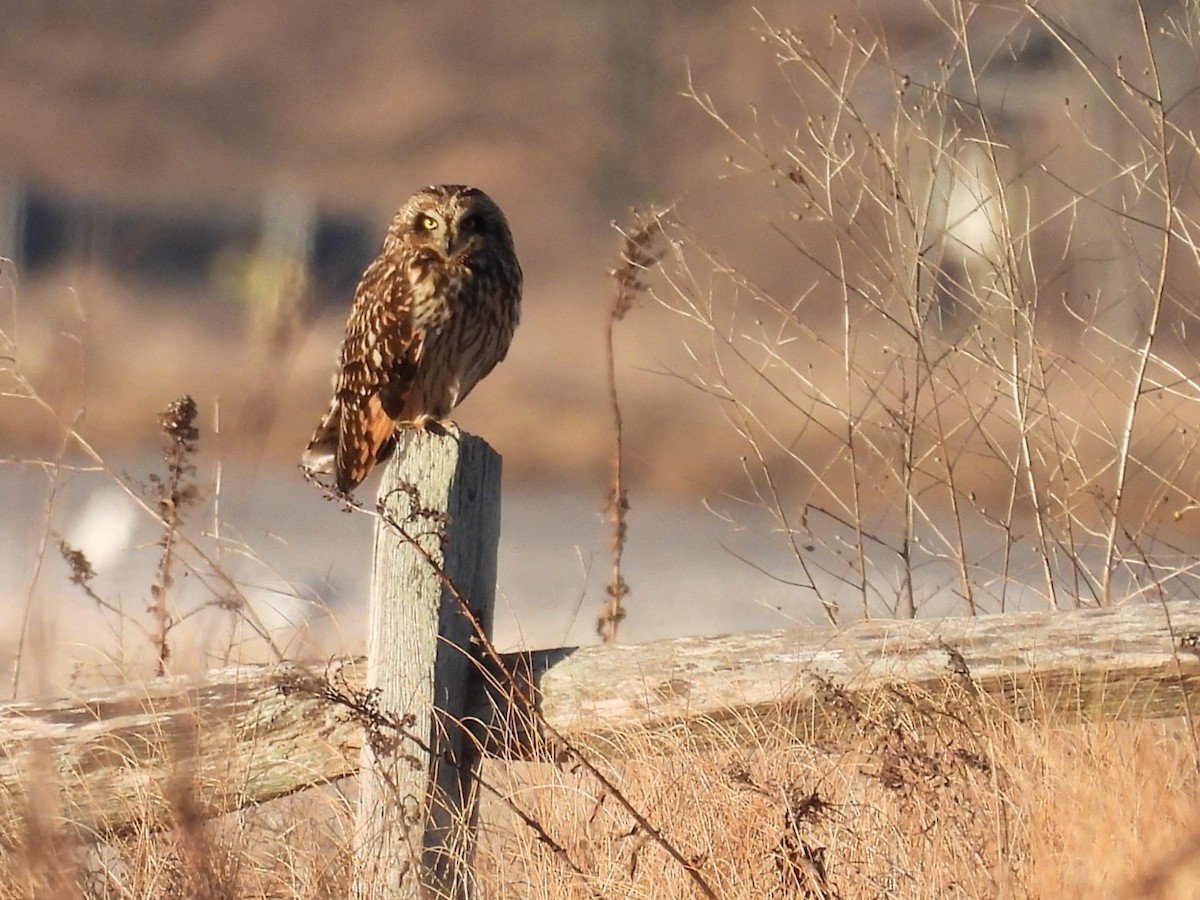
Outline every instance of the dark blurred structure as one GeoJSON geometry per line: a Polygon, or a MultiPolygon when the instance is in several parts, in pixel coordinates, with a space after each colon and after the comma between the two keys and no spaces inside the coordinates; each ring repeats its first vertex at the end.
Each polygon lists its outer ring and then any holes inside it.
{"type": "MultiPolygon", "coordinates": [[[[257,215],[244,211],[185,206],[175,208],[143,205],[117,206],[105,201],[75,196],[60,190],[21,185],[12,178],[6,184],[1,220],[6,234],[0,253],[14,260],[24,274],[32,276],[61,265],[77,263],[102,266],[118,277],[149,286],[165,283],[180,287],[211,287],[226,255],[252,252],[272,235],[271,203],[257,215]]],[[[305,210],[302,205],[287,221],[309,220],[299,226],[305,233],[299,244],[288,251],[298,253],[310,279],[310,296],[316,304],[344,303],[369,260],[377,253],[378,230],[368,217],[305,210]]]]}

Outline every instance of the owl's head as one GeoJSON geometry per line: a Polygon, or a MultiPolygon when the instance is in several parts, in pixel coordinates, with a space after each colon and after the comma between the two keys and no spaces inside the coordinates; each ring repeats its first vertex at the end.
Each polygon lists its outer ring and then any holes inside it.
{"type": "Polygon", "coordinates": [[[395,216],[388,236],[397,240],[407,249],[427,248],[446,261],[468,262],[474,254],[490,249],[512,252],[512,237],[506,218],[495,202],[483,192],[475,188],[462,185],[434,185],[418,191],[407,200],[395,216]]]}

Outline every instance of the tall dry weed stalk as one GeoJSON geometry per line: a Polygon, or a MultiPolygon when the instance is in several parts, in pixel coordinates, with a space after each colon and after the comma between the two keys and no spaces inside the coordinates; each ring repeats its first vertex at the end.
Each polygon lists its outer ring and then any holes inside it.
{"type": "Polygon", "coordinates": [[[150,479],[155,488],[163,530],[159,543],[162,550],[154,581],[151,586],[151,601],[147,608],[154,622],[152,637],[156,653],[155,674],[161,677],[166,674],[170,653],[169,634],[175,623],[169,597],[170,589],[174,582],[175,545],[185,512],[199,501],[198,489],[193,480],[196,471],[193,460],[199,435],[195,423],[199,411],[192,396],[186,395],[170,404],[160,416],[160,423],[167,442],[164,454],[167,470],[165,479],[153,474],[150,479]]]}
{"type": "Polygon", "coordinates": [[[620,624],[626,616],[623,599],[631,593],[623,571],[623,555],[627,537],[627,514],[630,508],[624,473],[624,422],[618,393],[615,351],[615,325],[624,319],[639,296],[648,289],[643,280],[646,272],[656,266],[665,251],[655,249],[655,243],[661,233],[664,212],[635,212],[633,225],[629,231],[621,231],[623,240],[619,263],[610,273],[617,284],[606,325],[606,355],[609,404],[614,427],[613,476],[607,507],[612,529],[610,543],[610,576],[606,591],[607,596],[597,621],[597,633],[605,643],[615,642],[620,624]]]}

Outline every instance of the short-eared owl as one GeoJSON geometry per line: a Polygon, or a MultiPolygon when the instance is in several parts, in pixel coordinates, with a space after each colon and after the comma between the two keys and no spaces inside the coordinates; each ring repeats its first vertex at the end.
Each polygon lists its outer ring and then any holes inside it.
{"type": "Polygon", "coordinates": [[[374,464],[391,453],[397,426],[421,427],[446,419],[457,404],[506,356],[519,316],[522,276],[508,224],[499,207],[481,190],[460,185],[438,185],[420,190],[406,201],[390,224],[380,256],[368,267],[357,287],[343,345],[332,404],[304,453],[301,465],[311,473],[332,474],[338,491],[350,492],[364,479],[374,464]]]}

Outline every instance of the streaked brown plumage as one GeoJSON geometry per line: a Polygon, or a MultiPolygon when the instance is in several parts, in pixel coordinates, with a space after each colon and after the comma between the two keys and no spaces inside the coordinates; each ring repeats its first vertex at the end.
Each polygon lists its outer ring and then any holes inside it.
{"type": "Polygon", "coordinates": [[[342,349],[332,404],[304,453],[301,465],[312,474],[332,474],[340,492],[352,491],[392,449],[396,426],[422,427],[445,418],[506,355],[519,318],[522,276],[507,221],[499,208],[483,191],[460,185],[436,185],[417,191],[401,208],[389,227],[380,256],[367,268],[356,290],[342,349]]]}

